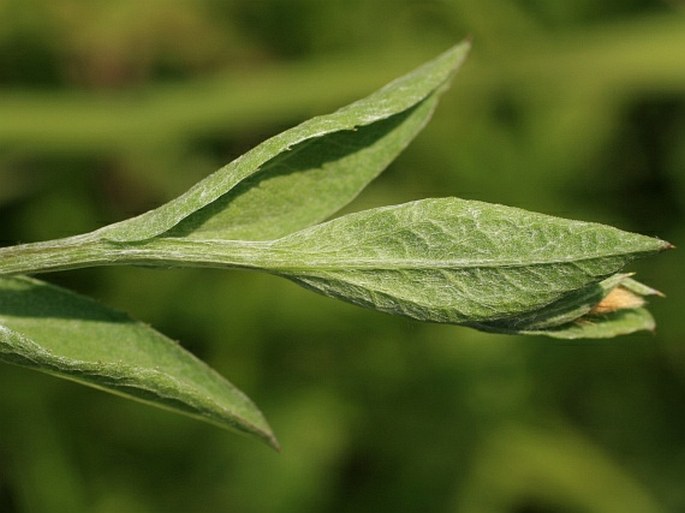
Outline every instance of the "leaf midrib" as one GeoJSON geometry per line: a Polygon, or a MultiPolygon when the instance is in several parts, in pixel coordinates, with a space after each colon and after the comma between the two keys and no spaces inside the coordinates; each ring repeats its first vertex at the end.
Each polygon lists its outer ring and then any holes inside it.
{"type": "Polygon", "coordinates": [[[292,272],[356,270],[419,270],[442,269],[497,268],[507,269],[556,265],[579,264],[605,259],[619,258],[624,261],[638,258],[643,255],[654,253],[658,249],[629,252],[612,252],[578,256],[551,256],[545,259],[527,260],[432,259],[428,258],[386,258],[382,256],[361,258],[341,255],[321,259],[321,253],[276,248],[279,241],[233,241],[204,239],[198,240],[179,240],[159,238],[137,247],[124,250],[129,259],[137,255],[163,259],[170,256],[181,261],[185,258],[219,264],[253,267],[282,272],[292,272]],[[175,248],[172,253],[165,248],[169,243],[175,248]],[[194,246],[195,251],[189,252],[183,250],[184,245],[187,250],[194,246]]]}

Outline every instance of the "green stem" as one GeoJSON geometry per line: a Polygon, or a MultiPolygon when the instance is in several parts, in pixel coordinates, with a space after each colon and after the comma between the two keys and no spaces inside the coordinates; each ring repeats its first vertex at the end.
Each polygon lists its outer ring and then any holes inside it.
{"type": "Polygon", "coordinates": [[[0,274],[17,274],[46,272],[105,264],[110,260],[111,256],[101,242],[86,235],[44,242],[25,244],[0,248],[0,274]]]}
{"type": "Polygon", "coordinates": [[[0,274],[32,274],[106,265],[203,266],[219,267],[268,268],[278,264],[271,255],[267,257],[267,243],[242,241],[207,241],[179,240],[171,238],[160,238],[134,243],[118,243],[104,240],[91,234],[44,242],[25,244],[0,248],[0,274]]]}

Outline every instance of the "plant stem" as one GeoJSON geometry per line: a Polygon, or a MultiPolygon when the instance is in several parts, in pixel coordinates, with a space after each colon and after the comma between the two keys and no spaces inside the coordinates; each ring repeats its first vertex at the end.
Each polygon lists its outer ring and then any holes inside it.
{"type": "Polygon", "coordinates": [[[105,265],[200,266],[256,268],[269,268],[275,263],[273,255],[267,256],[266,248],[269,243],[242,241],[196,241],[185,239],[159,238],[133,243],[118,243],[102,239],[92,234],[78,236],[44,242],[17,245],[0,249],[0,274],[31,274],[105,265]]]}

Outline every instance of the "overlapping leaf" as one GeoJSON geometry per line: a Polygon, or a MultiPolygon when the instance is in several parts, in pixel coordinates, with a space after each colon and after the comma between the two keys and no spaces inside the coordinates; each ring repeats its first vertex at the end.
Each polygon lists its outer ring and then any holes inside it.
{"type": "MultiPolygon", "coordinates": [[[[85,235],[0,249],[0,274],[34,273],[96,265],[125,264],[237,267],[257,269],[280,275],[323,294],[388,313],[407,316],[424,321],[460,324],[498,333],[523,333],[561,338],[608,337],[653,328],[653,318],[643,307],[643,297],[657,292],[619,272],[632,260],[671,247],[664,241],[597,224],[566,220],[509,207],[453,198],[431,199],[359,212],[317,225],[348,203],[402,151],[428,121],[441,94],[469,50],[465,42],[366,98],[326,116],[317,117],[267,140],[160,208],[85,235]]],[[[276,443],[260,412],[241,392],[179,346],[152,329],[77,295],[27,277],[0,277],[0,360],[41,370],[254,435],[275,447],[276,443]]]]}
{"type": "MultiPolygon", "coordinates": [[[[325,219],[349,202],[403,150],[429,120],[441,93],[466,56],[469,44],[465,42],[366,98],[326,116],[313,118],[268,140],[199,183],[183,195],[153,211],[82,236],[0,250],[0,273],[38,272],[84,266],[128,262],[136,241],[151,239],[163,233],[185,241],[198,238],[233,239],[268,239],[278,237],[325,219]]],[[[252,434],[274,446],[276,442],[259,410],[238,390],[175,343],[147,327],[84,298],[26,277],[0,278],[0,358],[8,362],[31,367],[252,434]]]]}
{"type": "Polygon", "coordinates": [[[549,305],[525,315],[488,322],[472,324],[477,329],[502,333],[518,333],[532,335],[544,335],[549,337],[566,339],[589,338],[609,338],[641,331],[654,331],[655,325],[653,317],[644,307],[645,303],[644,296],[661,295],[661,293],[634,280],[628,274],[617,274],[598,283],[594,283],[571,293],[549,305]]]}
{"type": "MultiPolygon", "coordinates": [[[[407,316],[424,321],[460,324],[502,333],[548,334],[556,337],[600,334],[599,321],[607,323],[602,336],[653,327],[645,314],[639,317],[643,322],[617,323],[627,315],[597,310],[617,287],[636,298],[656,292],[618,272],[633,260],[671,247],[664,241],[594,223],[572,221],[504,206],[451,198],[424,200],[355,213],[303,230],[274,241],[241,241],[160,237],[125,247],[120,256],[130,263],[255,268],[281,275],[324,294],[388,313],[407,316]],[[582,320],[587,329],[560,330],[582,320]],[[594,311],[608,315],[587,317],[594,311]]],[[[643,303],[637,299],[621,309],[637,310],[643,303]]]]}
{"type": "Polygon", "coordinates": [[[486,323],[499,323],[513,331],[563,324],[582,315],[587,311],[568,312],[577,307],[579,296],[583,297],[583,308],[591,309],[615,285],[608,283],[603,287],[599,282],[617,272],[636,258],[660,251],[671,246],[663,241],[598,224],[566,220],[509,207],[453,198],[425,200],[353,214],[294,234],[271,244],[268,251],[273,255],[269,269],[325,294],[390,313],[404,315],[426,321],[454,323],[485,327],[486,323]]]}

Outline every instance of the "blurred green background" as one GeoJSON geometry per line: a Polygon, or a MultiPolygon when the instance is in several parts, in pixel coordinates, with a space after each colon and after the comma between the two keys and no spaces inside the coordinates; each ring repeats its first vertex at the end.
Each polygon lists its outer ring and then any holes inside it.
{"type": "MultiPolygon", "coordinates": [[[[0,0],[0,240],[5,244],[54,238],[88,230],[156,206],[265,138],[318,113],[325,113],[365,94],[471,34],[473,53],[422,136],[350,208],[357,209],[432,196],[461,196],[609,224],[682,243],[685,194],[685,3],[677,0],[255,0],[233,1],[207,0],[0,0]]],[[[262,408],[283,445],[282,454],[207,425],[34,372],[4,365],[0,369],[0,513],[297,512],[624,513],[685,511],[685,329],[682,257],[676,251],[633,266],[640,279],[669,295],[651,303],[659,331],[606,341],[562,342],[538,338],[489,335],[457,327],[425,325],[364,310],[312,294],[280,279],[255,273],[200,270],[95,269],[54,274],[45,278],[127,311],[183,343],[252,397],[262,408]]]]}

